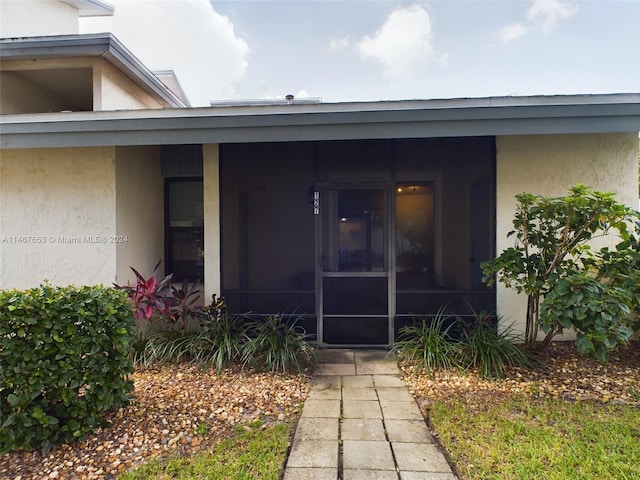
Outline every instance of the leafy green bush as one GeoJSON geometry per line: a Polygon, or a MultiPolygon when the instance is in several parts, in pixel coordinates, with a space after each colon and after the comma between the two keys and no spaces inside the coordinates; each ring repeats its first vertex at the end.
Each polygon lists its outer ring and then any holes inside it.
{"type": "Polygon", "coordinates": [[[514,229],[506,236],[515,236],[515,245],[506,249],[496,258],[483,264],[484,279],[487,283],[502,282],[507,286],[527,295],[527,310],[524,342],[527,348],[545,348],[554,337],[567,329],[576,329],[579,351],[592,354],[602,361],[607,359],[610,350],[620,343],[627,343],[633,330],[640,326],[628,313],[634,309],[637,314],[640,309],[640,215],[626,206],[616,201],[612,193],[595,191],[582,185],[575,185],[565,197],[548,197],[523,193],[516,196],[517,204],[513,223],[514,229]],[[608,235],[620,241],[612,248],[592,249],[590,242],[595,238],[608,235]],[[539,330],[546,334],[542,342],[538,343],[539,330]]]}
{"type": "Polygon", "coordinates": [[[28,450],[41,447],[46,451],[56,445],[83,437],[86,433],[104,424],[104,413],[127,404],[134,384],[127,377],[134,370],[129,351],[135,330],[132,306],[124,293],[111,288],[97,287],[56,287],[42,285],[27,291],[0,291],[0,454],[19,449],[28,450]]]}
{"type": "Polygon", "coordinates": [[[460,366],[460,346],[451,336],[450,331],[456,322],[446,312],[446,306],[439,309],[437,313],[432,319],[422,317],[413,323],[402,328],[397,340],[391,350],[395,352],[406,362],[425,371],[427,375],[431,375],[439,368],[447,370],[460,366]]]}
{"type": "Polygon", "coordinates": [[[532,358],[519,345],[523,343],[521,337],[513,333],[512,325],[499,331],[496,324],[490,317],[483,315],[475,315],[475,324],[471,330],[464,333],[464,339],[460,345],[464,368],[476,367],[481,378],[490,379],[501,378],[506,365],[517,366],[532,366],[532,358]]]}
{"type": "Polygon", "coordinates": [[[556,318],[559,325],[563,328],[574,328],[576,332],[576,346],[579,353],[591,355],[604,364],[608,361],[610,352],[620,343],[627,343],[633,334],[633,320],[630,315],[631,311],[629,305],[634,305],[635,300],[630,299],[634,292],[613,283],[600,282],[586,272],[577,272],[559,280],[547,296],[541,307],[541,314],[546,318],[556,318]]]}
{"type": "Polygon", "coordinates": [[[261,370],[285,372],[289,369],[294,368],[298,371],[302,371],[305,363],[311,363],[315,361],[315,350],[311,341],[303,328],[297,325],[296,317],[285,321],[282,315],[272,315],[264,319],[256,319],[249,324],[249,338],[243,347],[242,361],[245,366],[249,365],[261,370]]]}

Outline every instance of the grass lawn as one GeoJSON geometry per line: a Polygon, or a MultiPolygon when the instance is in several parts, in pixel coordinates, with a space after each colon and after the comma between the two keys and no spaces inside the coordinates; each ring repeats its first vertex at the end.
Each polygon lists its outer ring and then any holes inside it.
{"type": "Polygon", "coordinates": [[[227,438],[209,451],[199,453],[189,457],[153,461],[120,476],[118,480],[145,480],[152,479],[159,480],[174,479],[185,480],[189,479],[210,480],[251,480],[256,479],[275,480],[279,478],[285,462],[293,426],[281,423],[264,429],[258,427],[248,432],[243,431],[232,437],[227,438]]]}
{"type": "Polygon", "coordinates": [[[572,402],[556,399],[509,395],[498,395],[494,393],[472,397],[455,397],[437,400],[431,407],[430,421],[462,479],[514,479],[577,480],[610,479],[623,480],[640,478],[640,409],[635,406],[612,405],[593,402],[572,402]]]}

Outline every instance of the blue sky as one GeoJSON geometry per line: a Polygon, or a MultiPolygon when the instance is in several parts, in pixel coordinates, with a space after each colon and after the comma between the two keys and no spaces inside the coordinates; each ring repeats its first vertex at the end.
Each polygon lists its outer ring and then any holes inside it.
{"type": "Polygon", "coordinates": [[[339,1],[203,0],[109,0],[115,7],[114,17],[81,20],[81,32],[111,31],[150,69],[173,68],[193,106],[207,105],[210,100],[264,98],[278,98],[290,93],[300,96],[320,97],[323,102],[550,94],[640,92],[640,0],[585,0],[472,0],[402,1],[368,0],[339,1]]]}

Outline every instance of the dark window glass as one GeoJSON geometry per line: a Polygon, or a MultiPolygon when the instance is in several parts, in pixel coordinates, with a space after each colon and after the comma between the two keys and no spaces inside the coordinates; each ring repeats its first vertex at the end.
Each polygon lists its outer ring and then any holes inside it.
{"type": "Polygon", "coordinates": [[[181,281],[185,279],[192,281],[204,279],[204,237],[203,196],[203,179],[183,178],[167,179],[166,197],[167,213],[167,272],[174,274],[173,281],[181,281]]]}
{"type": "Polygon", "coordinates": [[[362,272],[385,271],[385,256],[384,252],[385,244],[384,228],[385,224],[384,191],[380,190],[339,190],[323,192],[322,198],[323,210],[324,263],[324,271],[335,272],[362,272]]]}

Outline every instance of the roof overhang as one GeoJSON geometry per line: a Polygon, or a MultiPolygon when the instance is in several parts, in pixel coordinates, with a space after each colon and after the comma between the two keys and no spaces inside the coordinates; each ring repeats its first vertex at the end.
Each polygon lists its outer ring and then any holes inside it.
{"type": "Polygon", "coordinates": [[[103,57],[117,68],[137,85],[162,103],[165,108],[178,108],[187,106],[143,64],[115,37],[108,33],[95,34],[69,35],[6,39],[0,40],[0,61],[51,59],[58,59],[84,57],[103,57]]]}
{"type": "Polygon", "coordinates": [[[206,108],[10,115],[0,116],[0,147],[5,148],[26,148],[224,143],[275,142],[362,139],[451,137],[632,132],[640,132],[640,93],[627,94],[554,96],[544,97],[501,97],[470,99],[422,100],[387,102],[296,104],[279,106],[206,108]]]}
{"type": "Polygon", "coordinates": [[[62,2],[78,9],[80,17],[109,16],[113,15],[115,10],[114,6],[102,0],[59,0],[62,2]]]}

